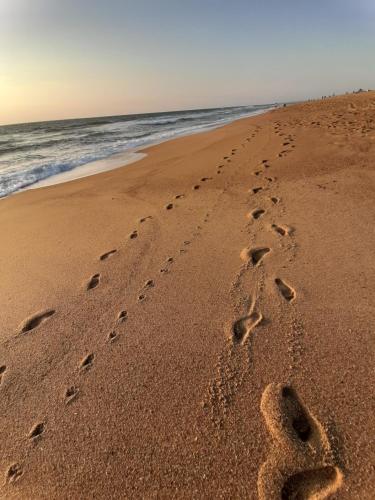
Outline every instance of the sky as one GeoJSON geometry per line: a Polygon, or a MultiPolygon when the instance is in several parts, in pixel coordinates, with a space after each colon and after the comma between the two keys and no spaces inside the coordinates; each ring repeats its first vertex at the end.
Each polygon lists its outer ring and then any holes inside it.
{"type": "Polygon", "coordinates": [[[362,88],[375,88],[375,0],[0,0],[0,124],[82,117],[291,101],[362,88]]]}

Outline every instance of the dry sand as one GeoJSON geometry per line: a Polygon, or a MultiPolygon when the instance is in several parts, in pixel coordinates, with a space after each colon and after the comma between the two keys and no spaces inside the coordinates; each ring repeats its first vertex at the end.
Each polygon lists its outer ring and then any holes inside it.
{"type": "Polygon", "coordinates": [[[288,107],[202,134],[181,138],[147,149],[148,156],[136,164],[64,184],[25,192],[0,201],[1,388],[0,493],[2,498],[42,499],[99,498],[309,498],[374,499],[375,479],[374,321],[375,311],[375,93],[365,93],[288,107]]]}

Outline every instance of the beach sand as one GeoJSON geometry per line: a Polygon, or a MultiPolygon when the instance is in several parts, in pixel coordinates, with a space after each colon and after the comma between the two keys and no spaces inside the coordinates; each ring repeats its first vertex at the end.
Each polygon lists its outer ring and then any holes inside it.
{"type": "Polygon", "coordinates": [[[371,92],[290,106],[257,117],[240,120],[216,130],[171,141],[146,149],[147,157],[132,165],[59,185],[23,192],[0,201],[1,331],[0,366],[0,451],[1,497],[29,499],[108,498],[309,498],[372,499],[375,487],[375,371],[374,315],[375,311],[375,203],[375,92],[371,92]]]}

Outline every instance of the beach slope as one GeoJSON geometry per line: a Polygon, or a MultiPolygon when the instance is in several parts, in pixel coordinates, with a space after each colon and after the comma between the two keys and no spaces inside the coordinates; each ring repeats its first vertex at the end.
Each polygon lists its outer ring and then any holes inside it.
{"type": "Polygon", "coordinates": [[[0,443],[1,497],[22,499],[111,498],[310,498],[371,499],[375,486],[375,411],[374,388],[375,238],[375,93],[371,92],[290,106],[236,122],[215,130],[171,141],[146,149],[147,157],[132,165],[63,184],[28,191],[0,200],[0,298],[0,443]]]}

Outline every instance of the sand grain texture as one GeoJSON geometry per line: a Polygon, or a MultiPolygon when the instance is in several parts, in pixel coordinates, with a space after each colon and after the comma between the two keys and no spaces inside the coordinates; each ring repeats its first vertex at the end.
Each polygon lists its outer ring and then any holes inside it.
{"type": "Polygon", "coordinates": [[[148,156],[135,164],[64,184],[24,192],[0,201],[1,316],[0,321],[0,449],[1,498],[31,499],[100,498],[311,498],[372,499],[375,486],[374,314],[375,182],[375,93],[365,93],[292,106],[249,119],[244,119],[216,130],[168,142],[148,149],[148,156]]]}

